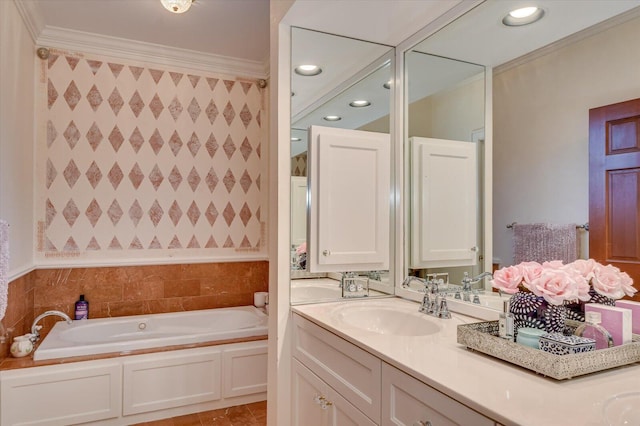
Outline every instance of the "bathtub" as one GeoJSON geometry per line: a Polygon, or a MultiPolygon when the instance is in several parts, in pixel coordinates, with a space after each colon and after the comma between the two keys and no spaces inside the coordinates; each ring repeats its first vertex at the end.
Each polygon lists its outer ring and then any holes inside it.
{"type": "Polygon", "coordinates": [[[267,316],[260,310],[252,306],[147,315],[140,315],[124,317],[94,319],[75,321],[71,324],[61,321],[57,322],[50,332],[37,348],[34,354],[34,361],[58,358],[119,352],[125,354],[134,350],[155,348],[168,346],[193,344],[267,335],[267,316]]]}

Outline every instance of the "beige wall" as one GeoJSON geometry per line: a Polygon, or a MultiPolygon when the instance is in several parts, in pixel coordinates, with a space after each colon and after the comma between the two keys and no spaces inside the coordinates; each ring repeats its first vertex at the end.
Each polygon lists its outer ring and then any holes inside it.
{"type": "MultiPolygon", "coordinates": [[[[588,221],[588,110],[592,108],[640,97],[640,50],[637,46],[640,35],[640,17],[552,52],[522,65],[509,69],[494,76],[493,100],[494,104],[494,172],[493,195],[494,257],[499,258],[504,266],[511,264],[513,259],[512,232],[505,227],[512,222],[584,223],[588,221]]],[[[582,256],[588,256],[588,234],[581,232],[582,256]]]]}
{"type": "Polygon", "coordinates": [[[0,83],[0,218],[10,223],[10,243],[9,281],[33,267],[33,251],[34,229],[33,224],[34,174],[33,169],[34,109],[34,62],[36,58],[34,44],[19,14],[13,1],[0,1],[0,58],[1,64],[0,83]]]}

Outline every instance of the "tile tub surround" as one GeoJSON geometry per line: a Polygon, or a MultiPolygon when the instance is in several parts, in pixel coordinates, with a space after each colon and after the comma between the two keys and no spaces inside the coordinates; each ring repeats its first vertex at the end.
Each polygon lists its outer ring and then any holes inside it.
{"type": "Polygon", "coordinates": [[[299,314],[380,358],[386,362],[484,415],[505,425],[567,425],[567,418],[574,425],[605,425],[602,413],[603,406],[609,397],[628,392],[637,392],[640,381],[640,365],[636,364],[563,381],[546,378],[524,369],[470,350],[456,343],[458,321],[478,322],[473,318],[454,313],[454,320],[438,320],[442,327],[440,332],[426,336],[393,336],[367,332],[340,322],[335,312],[336,307],[346,304],[388,304],[411,313],[417,313],[418,304],[398,298],[330,303],[292,307],[293,311],[299,314]]]}
{"type": "MultiPolygon", "coordinates": [[[[73,316],[75,302],[81,293],[90,302],[90,318],[100,318],[142,314],[174,312],[247,305],[253,304],[253,292],[268,290],[268,261],[240,262],[87,268],[43,269],[34,271],[9,283],[9,307],[3,323],[6,327],[15,329],[13,336],[27,333],[35,316],[47,310],[59,310],[73,316]]],[[[41,333],[44,337],[58,319],[54,317],[47,317],[41,323],[44,327],[41,333]]],[[[5,344],[0,355],[0,360],[8,355],[8,345],[5,344]]]]}

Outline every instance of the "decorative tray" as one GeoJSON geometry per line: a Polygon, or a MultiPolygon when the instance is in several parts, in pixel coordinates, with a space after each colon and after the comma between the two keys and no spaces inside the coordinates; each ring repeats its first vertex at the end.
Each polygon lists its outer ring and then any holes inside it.
{"type": "Polygon", "coordinates": [[[543,375],[559,380],[567,379],[629,364],[640,362],[640,335],[633,334],[632,343],[620,346],[583,353],[566,355],[558,355],[518,344],[498,337],[498,321],[488,321],[457,326],[457,342],[469,348],[531,370],[543,375]]]}

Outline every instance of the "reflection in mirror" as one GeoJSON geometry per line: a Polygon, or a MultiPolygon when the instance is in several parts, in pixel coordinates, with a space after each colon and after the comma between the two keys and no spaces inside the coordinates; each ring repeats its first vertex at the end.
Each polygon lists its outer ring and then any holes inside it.
{"type": "MultiPolygon", "coordinates": [[[[484,255],[482,206],[484,169],[485,67],[478,65],[428,54],[419,45],[405,53],[407,95],[407,138],[405,142],[405,207],[406,217],[405,246],[407,274],[424,278],[429,274],[447,273],[449,283],[461,285],[465,276],[476,277],[483,271],[484,255]]],[[[468,300],[472,294],[466,290],[458,296],[468,300]]],[[[484,287],[481,281],[473,287],[484,287]]]]}
{"type": "Polygon", "coordinates": [[[291,103],[292,116],[291,121],[291,304],[298,304],[341,299],[352,294],[359,297],[385,296],[393,293],[394,287],[388,271],[347,271],[324,273],[308,273],[307,251],[308,165],[308,130],[312,125],[384,133],[389,133],[390,123],[391,90],[384,85],[392,78],[393,49],[387,46],[299,28],[292,28],[291,79],[292,94],[291,103]],[[313,76],[296,73],[295,68],[303,65],[317,65],[322,71],[313,76]],[[336,115],[339,119],[332,121],[327,119],[336,115]]]}

